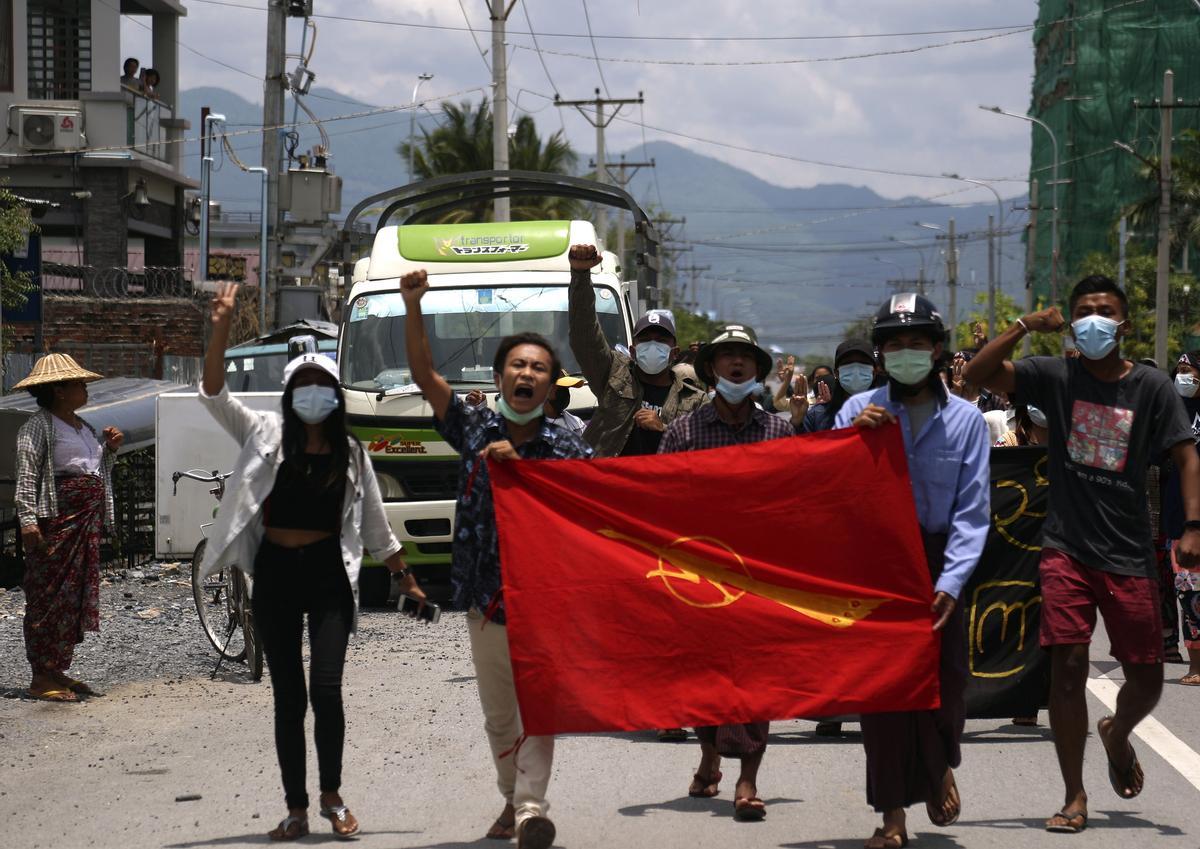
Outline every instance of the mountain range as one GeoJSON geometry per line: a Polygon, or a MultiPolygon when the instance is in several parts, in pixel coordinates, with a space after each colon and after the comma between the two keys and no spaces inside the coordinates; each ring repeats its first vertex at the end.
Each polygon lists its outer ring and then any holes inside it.
{"type": "MultiPolygon", "coordinates": [[[[959,237],[958,315],[961,321],[986,289],[988,214],[998,215],[996,203],[944,204],[916,197],[885,198],[867,187],[836,183],[800,188],[781,187],[713,157],[662,140],[624,152],[630,161],[655,161],[655,169],[641,168],[630,180],[629,191],[647,208],[687,222],[669,228],[668,248],[678,249],[676,269],[697,268],[675,274],[673,287],[701,311],[754,325],[764,343],[798,354],[831,354],[847,324],[871,313],[894,288],[912,289],[924,263],[928,293],[945,314],[948,309],[944,231],[953,216],[959,237]],[[916,222],[944,228],[939,233],[916,222]]],[[[382,112],[333,90],[314,89],[305,102],[324,123],[332,151],[331,166],[343,179],[343,212],[366,195],[407,182],[407,168],[396,147],[409,136],[410,120],[406,112],[382,112]]],[[[181,93],[181,114],[197,126],[202,105],[225,115],[227,133],[237,156],[250,166],[260,163],[261,107],[221,88],[196,88],[181,93]]],[[[1019,301],[1023,295],[1024,245],[1021,238],[1024,198],[1004,201],[1003,246],[998,265],[1002,291],[1019,301]]],[[[228,210],[258,211],[258,175],[244,174],[222,153],[216,153],[213,196],[228,210]]],[[[301,111],[294,148],[304,153],[320,139],[301,111]]],[[[186,147],[186,171],[199,177],[199,144],[186,147]]],[[[437,116],[422,112],[414,126],[433,127],[437,116]]],[[[955,183],[937,183],[935,191],[953,190],[955,183]]],[[[579,162],[586,164],[590,156],[580,151],[579,162]]],[[[609,152],[610,163],[621,153],[609,152]]]]}

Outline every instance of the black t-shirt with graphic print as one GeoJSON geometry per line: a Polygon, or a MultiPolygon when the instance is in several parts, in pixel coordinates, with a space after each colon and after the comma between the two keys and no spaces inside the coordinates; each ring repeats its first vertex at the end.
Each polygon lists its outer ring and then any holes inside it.
{"type": "MultiPolygon", "coordinates": [[[[620,456],[628,456],[656,454],[664,432],[645,429],[634,424],[620,456]]],[[[663,405],[665,404],[670,391],[671,385],[655,385],[643,382],[641,386],[643,393],[641,408],[653,410],[661,418],[663,405]]]]}
{"type": "Polygon", "coordinates": [[[1149,576],[1157,574],[1146,490],[1147,467],[1177,444],[1192,441],[1192,430],[1182,403],[1169,378],[1159,370],[1135,363],[1127,376],[1113,383],[1094,379],[1080,360],[1054,357],[1030,357],[1015,362],[1017,396],[1045,412],[1049,429],[1047,476],[1050,482],[1049,508],[1043,531],[1043,546],[1062,551],[1091,568],[1126,575],[1149,576]]]}

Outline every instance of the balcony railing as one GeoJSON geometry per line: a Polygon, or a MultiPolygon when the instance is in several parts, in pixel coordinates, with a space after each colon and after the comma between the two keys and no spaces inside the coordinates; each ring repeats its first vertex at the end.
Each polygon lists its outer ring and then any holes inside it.
{"type": "Polygon", "coordinates": [[[126,102],[126,118],[127,138],[126,143],[135,149],[162,161],[167,161],[169,157],[169,147],[166,129],[161,122],[174,118],[174,111],[172,106],[160,100],[153,99],[126,87],[124,91],[126,102]]]}

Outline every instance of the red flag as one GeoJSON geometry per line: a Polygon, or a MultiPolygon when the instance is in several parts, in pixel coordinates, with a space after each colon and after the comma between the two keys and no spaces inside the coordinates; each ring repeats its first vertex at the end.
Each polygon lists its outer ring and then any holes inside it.
{"type": "Polygon", "coordinates": [[[931,628],[932,583],[925,560],[898,425],[872,430],[848,429],[731,448],[634,458],[493,462],[489,463],[498,527],[511,658],[525,731],[534,735],[704,725],[937,707],[939,647],[931,628]]]}

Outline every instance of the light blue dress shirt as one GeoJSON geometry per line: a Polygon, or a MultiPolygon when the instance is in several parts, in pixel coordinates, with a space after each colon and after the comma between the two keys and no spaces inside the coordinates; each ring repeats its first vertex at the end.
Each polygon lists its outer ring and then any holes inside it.
{"type": "Polygon", "coordinates": [[[920,524],[929,533],[948,535],[943,570],[934,588],[957,599],[983,552],[990,525],[990,443],[986,422],[976,406],[953,395],[947,395],[914,438],[907,409],[902,403],[891,398],[887,386],[856,395],[847,400],[836,418],[835,428],[849,427],[856,416],[869,404],[882,406],[896,416],[901,426],[916,510],[920,524]]]}

